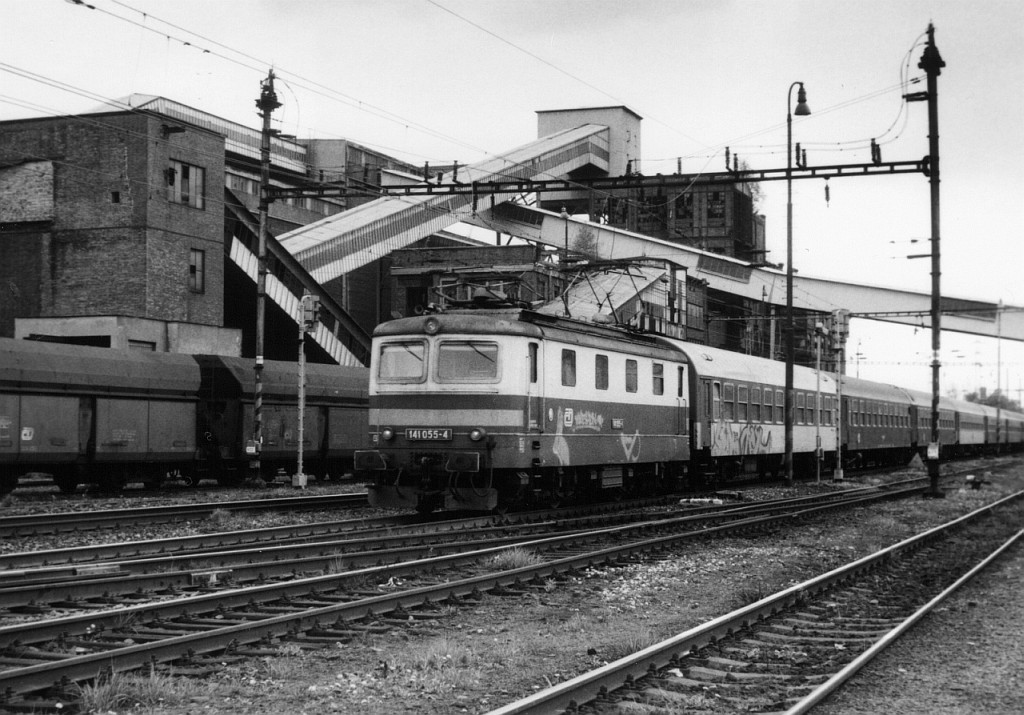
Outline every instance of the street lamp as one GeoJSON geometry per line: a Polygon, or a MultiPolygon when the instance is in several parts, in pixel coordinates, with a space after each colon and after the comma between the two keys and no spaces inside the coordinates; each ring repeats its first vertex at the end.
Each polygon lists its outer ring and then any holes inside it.
{"type": "Polygon", "coordinates": [[[787,189],[787,248],[786,271],[787,275],[786,290],[786,347],[784,413],[785,423],[785,455],[784,460],[785,480],[788,486],[793,483],[793,436],[794,414],[794,363],[795,359],[794,338],[793,293],[793,247],[792,222],[792,115],[805,116],[812,114],[806,102],[806,93],[802,82],[793,82],[789,88],[787,98],[787,169],[786,173],[787,189]],[[791,111],[793,88],[799,86],[796,108],[791,111]]]}

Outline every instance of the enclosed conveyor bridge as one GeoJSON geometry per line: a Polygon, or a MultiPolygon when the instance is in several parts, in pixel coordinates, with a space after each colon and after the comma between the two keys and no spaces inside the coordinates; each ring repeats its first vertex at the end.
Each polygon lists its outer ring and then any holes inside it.
{"type": "MultiPolygon", "coordinates": [[[[475,203],[481,206],[508,200],[512,195],[475,196],[468,194],[451,196],[413,196],[397,198],[384,197],[302,227],[278,237],[280,244],[294,256],[317,282],[323,284],[472,216],[475,203]]],[[[609,128],[603,125],[588,124],[552,134],[490,159],[459,168],[457,177],[450,173],[442,176],[441,182],[451,182],[456,179],[466,184],[481,181],[494,181],[564,177],[588,165],[607,173],[609,166],[609,128]]]]}

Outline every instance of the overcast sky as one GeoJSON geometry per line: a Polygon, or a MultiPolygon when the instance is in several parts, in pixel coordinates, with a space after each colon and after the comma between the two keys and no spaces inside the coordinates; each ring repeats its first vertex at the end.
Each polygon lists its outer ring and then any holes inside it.
{"type": "MultiPolygon", "coordinates": [[[[916,160],[927,154],[927,103],[903,103],[903,93],[925,90],[917,64],[930,21],[945,65],[939,80],[942,198],[942,285],[944,295],[1024,305],[1024,2],[1005,0],[376,0],[89,0],[90,7],[67,0],[1,0],[5,39],[0,45],[0,119],[83,112],[108,99],[135,93],[159,95],[258,128],[254,101],[270,66],[279,75],[276,129],[301,136],[345,137],[411,161],[470,163],[536,139],[536,110],[624,104],[642,116],[643,173],[721,171],[726,147],[757,170],[785,167],[787,92],[793,81],[804,81],[813,115],[794,120],[794,140],[805,146],[810,166],[870,161],[869,140],[878,140],[885,161],[916,160]]],[[[923,175],[831,179],[827,204],[823,180],[794,181],[794,267],[803,274],[929,292],[931,263],[904,257],[930,251],[929,183],[923,175]]],[[[855,321],[850,353],[861,347],[860,376],[930,390],[930,339],[927,332],[855,321]]],[[[943,388],[996,387],[996,340],[949,334],[943,338],[943,388]]],[[[762,209],[767,217],[769,261],[785,262],[785,184],[767,181],[762,209]]],[[[1019,389],[1024,360],[1023,346],[1002,341],[1002,388],[1019,389]]]]}

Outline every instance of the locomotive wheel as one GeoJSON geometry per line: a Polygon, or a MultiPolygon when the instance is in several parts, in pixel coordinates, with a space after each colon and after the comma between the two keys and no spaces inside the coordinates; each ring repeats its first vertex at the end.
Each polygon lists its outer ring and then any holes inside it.
{"type": "Polygon", "coordinates": [[[229,487],[236,487],[241,485],[246,480],[240,470],[234,469],[222,469],[217,475],[216,480],[220,486],[229,487]]]}

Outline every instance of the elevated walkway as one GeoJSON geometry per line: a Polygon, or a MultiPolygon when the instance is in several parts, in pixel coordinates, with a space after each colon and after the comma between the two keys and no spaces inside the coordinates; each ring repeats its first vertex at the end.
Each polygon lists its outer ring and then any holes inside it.
{"type": "MultiPolygon", "coordinates": [[[[270,270],[266,276],[266,297],[294,321],[297,329],[302,320],[301,296],[304,290],[320,298],[322,311],[328,319],[320,322],[309,336],[340,365],[361,366],[368,364],[371,338],[347,313],[271,235],[267,237],[267,254],[279,263],[284,270],[283,279],[270,270]]],[[[235,230],[227,247],[227,255],[255,284],[258,280],[258,258],[255,248],[258,226],[257,220],[229,190],[225,188],[225,205],[238,221],[238,228],[244,227],[244,231],[235,230]]]]}
{"type": "MultiPolygon", "coordinates": [[[[382,198],[302,227],[278,237],[278,241],[318,283],[326,283],[440,230],[471,218],[473,214],[473,197],[469,195],[426,195],[382,198]]],[[[561,178],[588,165],[607,173],[609,166],[609,128],[602,125],[589,124],[552,134],[498,156],[458,169],[458,179],[466,185],[478,181],[561,178]]],[[[512,198],[507,196],[477,196],[479,209],[512,198]]],[[[453,181],[450,173],[441,181],[453,181]]]]}
{"type": "MultiPolygon", "coordinates": [[[[686,268],[688,276],[706,280],[710,289],[780,306],[785,306],[786,284],[785,271],[746,262],[621,229],[570,218],[567,223],[559,214],[533,207],[500,205],[480,211],[480,216],[468,218],[465,222],[559,248],[564,246],[567,234],[570,247],[575,245],[577,236],[583,236],[601,260],[649,257],[671,261],[686,268]]],[[[841,308],[868,315],[870,319],[909,325],[930,327],[931,294],[890,288],[870,286],[805,276],[794,276],[794,308],[826,312],[841,308]]],[[[1000,322],[995,319],[998,307],[995,303],[942,296],[942,330],[1020,341],[1024,341],[1024,308],[1004,305],[1000,322]]]]}

